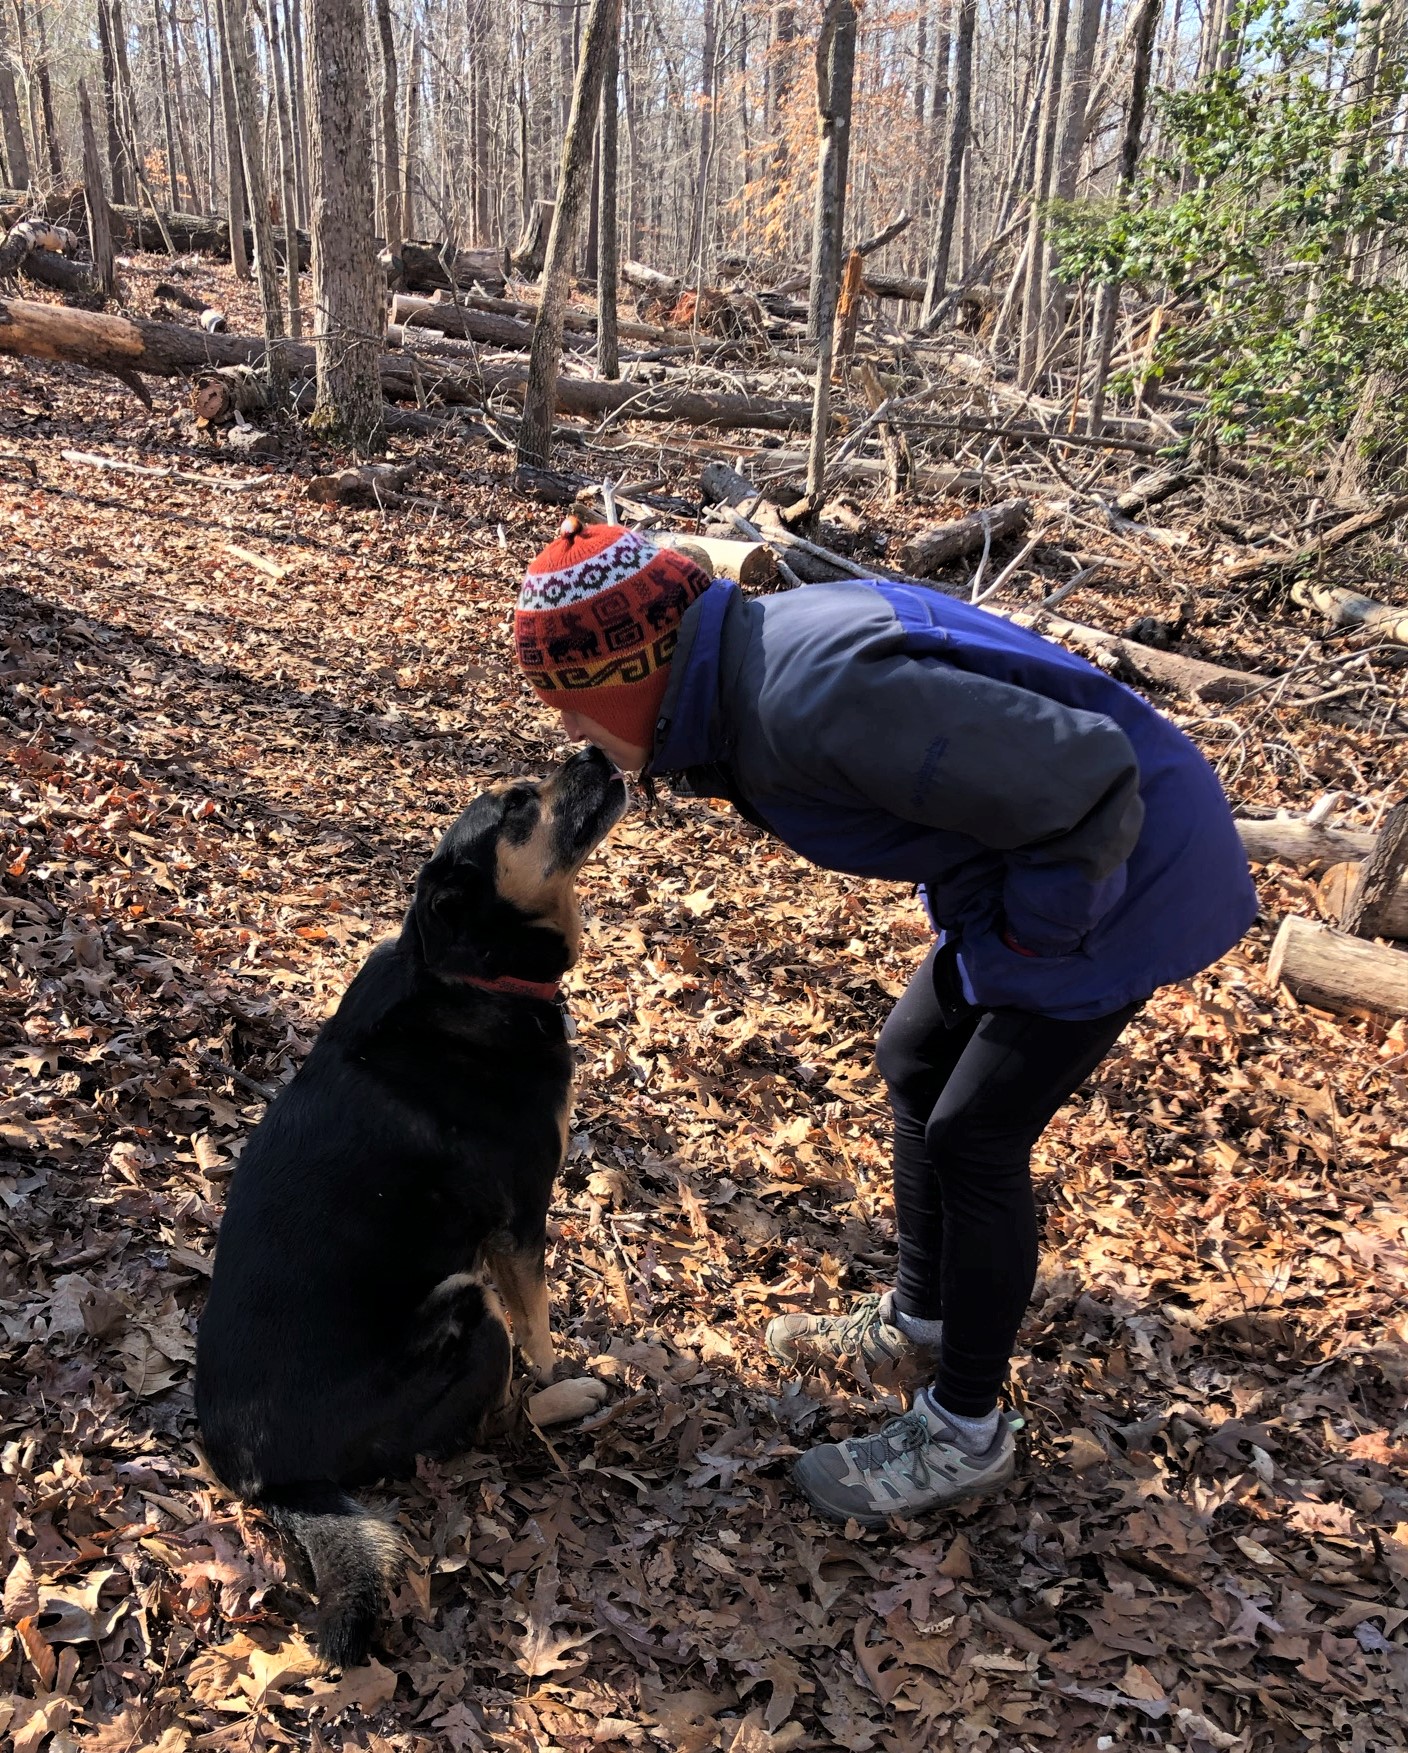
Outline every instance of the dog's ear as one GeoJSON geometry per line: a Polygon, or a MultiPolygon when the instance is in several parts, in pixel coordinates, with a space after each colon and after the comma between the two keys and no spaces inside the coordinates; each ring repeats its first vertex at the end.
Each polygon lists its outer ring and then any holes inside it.
{"type": "Polygon", "coordinates": [[[420,872],[412,907],[426,963],[434,968],[450,955],[469,946],[493,898],[493,884],[483,871],[471,862],[433,859],[420,872]]]}

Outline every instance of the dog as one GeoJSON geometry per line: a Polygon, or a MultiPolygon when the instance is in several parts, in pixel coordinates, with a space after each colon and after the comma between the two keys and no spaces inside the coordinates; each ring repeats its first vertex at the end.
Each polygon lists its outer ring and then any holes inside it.
{"type": "MultiPolygon", "coordinates": [[[[317,1653],[330,1669],[365,1661],[400,1568],[401,1548],[389,1525],[362,1507],[346,1488],[412,1474],[417,1456],[459,1452],[511,1423],[512,1334],[538,1383],[550,1383],[555,1363],[544,1268],[547,1214],[566,1139],[572,1063],[557,982],[578,956],[581,927],[574,886],[579,869],[627,809],[627,785],[608,758],[591,748],[570,758],[548,784],[512,783],[482,794],[456,821],[420,872],[400,936],[372,952],[301,1066],[249,1138],[232,1180],[197,1345],[196,1407],[205,1456],[220,1481],[267,1516],[307,1563],[318,1598],[317,1653]]],[[[542,1425],[580,1416],[606,1398],[603,1384],[582,1378],[555,1384],[529,1400],[529,1416],[542,1425]]]]}

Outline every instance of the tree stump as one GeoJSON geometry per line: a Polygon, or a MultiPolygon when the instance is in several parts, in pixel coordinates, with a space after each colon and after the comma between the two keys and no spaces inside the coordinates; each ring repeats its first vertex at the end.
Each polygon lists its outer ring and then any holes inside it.
{"type": "Polygon", "coordinates": [[[509,266],[516,277],[528,280],[535,279],[542,273],[546,259],[547,244],[555,209],[555,201],[538,200],[526,220],[523,232],[517,245],[509,254],[509,266]]]}
{"type": "Polygon", "coordinates": [[[1401,803],[1389,812],[1378,834],[1373,849],[1365,860],[1341,920],[1344,929],[1361,937],[1408,936],[1401,914],[1404,897],[1402,881],[1408,862],[1408,802],[1401,803]]]}
{"type": "Polygon", "coordinates": [[[1363,1010],[1390,1017],[1408,1016],[1408,952],[1385,947],[1342,933],[1325,924],[1293,915],[1283,921],[1273,946],[1267,976],[1273,986],[1284,984],[1299,1001],[1336,1012],[1363,1010]]]}

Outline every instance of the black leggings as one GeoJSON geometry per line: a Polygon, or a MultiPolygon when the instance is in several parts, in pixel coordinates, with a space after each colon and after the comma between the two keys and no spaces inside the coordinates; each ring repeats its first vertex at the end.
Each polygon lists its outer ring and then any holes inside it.
{"type": "Polygon", "coordinates": [[[1094,1020],[1068,1021],[1021,1011],[941,1004],[935,978],[944,976],[935,949],[910,983],[878,1037],[877,1060],[889,1090],[894,1119],[894,1191],[899,1240],[898,1303],[905,1313],[945,1323],[934,1395],[945,1408],[961,1416],[983,1416],[995,1405],[1036,1278],[1037,1220],[1029,1167],[1031,1149],[1056,1112],[1107,1054],[1140,1006],[1136,1003],[1094,1020]]]}

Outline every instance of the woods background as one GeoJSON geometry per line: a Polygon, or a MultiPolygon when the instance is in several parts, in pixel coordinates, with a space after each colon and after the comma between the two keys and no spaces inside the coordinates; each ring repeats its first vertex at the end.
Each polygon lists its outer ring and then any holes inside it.
{"type": "Polygon", "coordinates": [[[353,5],[321,0],[0,0],[0,743],[5,789],[0,909],[0,1732],[22,1753],[353,1748],[382,1753],[660,1746],[674,1753],[982,1753],[1152,1745],[1203,1753],[1368,1753],[1408,1747],[1408,1126],[1408,594],[1405,5],[836,0],[353,5]],[[1012,1496],[951,1517],[850,1539],[802,1513],[785,1476],[799,1449],[890,1410],[851,1378],[780,1373],[760,1335],[783,1309],[836,1310],[889,1281],[895,1242],[875,1033],[931,940],[910,896],[809,867],[734,816],[667,795],[623,825],[583,879],[592,923],[570,996],[581,1076],[554,1224],[554,1321],[566,1356],[612,1388],[591,1427],[424,1467],[387,1505],[414,1555],[380,1659],[334,1682],[311,1671],[307,1596],[200,1464],[189,1371],[228,1176],[271,1091],[286,1083],[443,828],[481,785],[546,771],[563,745],[516,670],[510,620],[523,569],[570,507],[653,531],[755,592],[840,576],[922,581],[1055,638],[1145,692],[1206,754],[1233,802],[1263,911],[1241,945],[1198,978],[1162,992],[1037,1149],[1044,1268],[1009,1390],[1029,1423],[1012,1496]]]}

